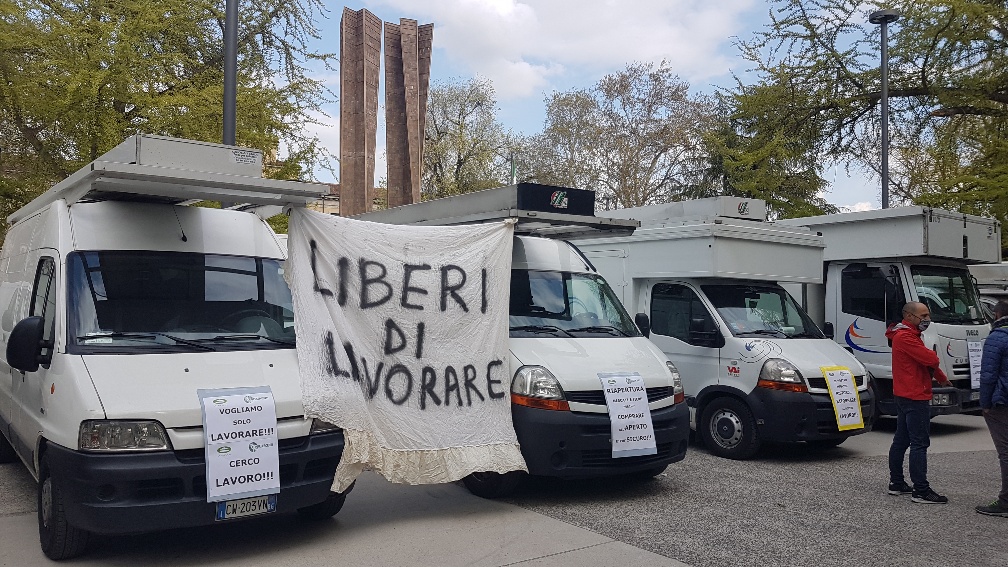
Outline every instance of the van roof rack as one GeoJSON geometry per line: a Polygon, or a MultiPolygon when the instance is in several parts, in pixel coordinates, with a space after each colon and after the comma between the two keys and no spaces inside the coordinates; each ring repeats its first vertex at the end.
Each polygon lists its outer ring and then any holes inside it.
{"type": "Polygon", "coordinates": [[[63,199],[70,205],[79,202],[114,200],[175,204],[188,204],[204,200],[283,207],[293,205],[302,206],[328,193],[328,187],[323,184],[262,178],[262,150],[138,133],[66,178],[9,216],[7,221],[12,224],[31,215],[58,200],[63,199]]]}
{"type": "Polygon", "coordinates": [[[615,219],[595,216],[595,191],[528,183],[519,184],[480,191],[355,215],[356,219],[390,224],[445,225],[474,224],[516,219],[515,233],[553,238],[573,239],[630,234],[641,225],[639,221],[630,219],[615,219]]]}

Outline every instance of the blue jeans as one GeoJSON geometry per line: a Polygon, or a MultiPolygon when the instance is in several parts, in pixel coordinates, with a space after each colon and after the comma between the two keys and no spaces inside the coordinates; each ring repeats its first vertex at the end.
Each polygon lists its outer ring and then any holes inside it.
{"type": "Polygon", "coordinates": [[[929,436],[930,426],[930,402],[926,400],[913,400],[896,396],[895,400],[897,408],[897,427],[889,453],[890,481],[894,483],[905,482],[903,470],[903,462],[907,449],[910,448],[909,463],[909,472],[915,493],[929,490],[927,478],[927,449],[930,444],[929,436]]]}

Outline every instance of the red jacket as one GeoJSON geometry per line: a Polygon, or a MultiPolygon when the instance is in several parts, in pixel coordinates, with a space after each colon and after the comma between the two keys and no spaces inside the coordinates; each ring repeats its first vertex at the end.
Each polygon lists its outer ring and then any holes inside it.
{"type": "Polygon", "coordinates": [[[947,382],[947,377],[939,367],[939,358],[936,352],[926,347],[921,338],[921,331],[905,320],[889,328],[886,332],[886,337],[891,341],[892,349],[893,395],[914,400],[932,400],[932,377],[942,383],[947,382]]]}

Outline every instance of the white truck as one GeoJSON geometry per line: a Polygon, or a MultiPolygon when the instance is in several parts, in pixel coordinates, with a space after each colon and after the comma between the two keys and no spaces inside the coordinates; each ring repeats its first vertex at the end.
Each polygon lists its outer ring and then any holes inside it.
{"type": "Polygon", "coordinates": [[[865,366],[872,377],[880,415],[896,415],[892,391],[891,349],[885,336],[887,327],[901,320],[902,306],[909,301],[923,302],[930,308],[932,324],[922,336],[924,343],[938,353],[941,367],[954,386],[950,388],[934,387],[931,405],[932,416],[979,410],[979,352],[990,328],[968,265],[1000,262],[1002,226],[994,219],[917,206],[895,208],[790,219],[776,222],[783,227],[805,226],[823,235],[825,242],[823,273],[825,282],[794,290],[802,297],[803,305],[816,322],[836,329],[835,341],[850,350],[865,366]]]}
{"type": "Polygon", "coordinates": [[[1008,262],[1002,262],[997,264],[978,264],[970,265],[969,269],[976,282],[981,301],[986,309],[988,316],[993,317],[993,306],[1000,301],[1008,301],[1008,262]]]}
{"type": "MultiPolygon", "coordinates": [[[[640,223],[594,216],[595,193],[591,191],[523,183],[515,185],[361,214],[358,219],[395,224],[440,225],[469,224],[514,219],[516,223],[512,257],[509,312],[510,386],[513,423],[530,475],[572,478],[624,475],[652,477],[686,456],[689,431],[689,415],[678,370],[665,355],[643,336],[608,285],[577,248],[562,239],[631,233],[640,223]],[[653,449],[639,454],[615,455],[611,425],[618,419],[610,414],[601,378],[608,373],[607,381],[618,375],[637,375],[643,380],[653,433],[653,449]]],[[[522,476],[515,473],[474,472],[463,480],[472,493],[485,497],[503,496],[515,488],[522,476]]]]}
{"type": "MultiPolygon", "coordinates": [[[[346,495],[329,491],[344,445],[343,432],[330,424],[304,418],[295,342],[291,294],[281,272],[285,253],[266,221],[248,212],[182,206],[186,203],[210,198],[270,207],[302,206],[327,191],[323,185],[263,179],[261,151],[154,136],[133,136],[14,213],[0,255],[0,346],[6,354],[0,362],[0,463],[21,459],[38,482],[38,525],[42,551],[53,560],[82,554],[91,534],[133,533],[209,524],[250,515],[297,510],[309,518],[329,518],[341,509],[346,495]],[[257,454],[237,459],[246,448],[223,442],[211,453],[204,424],[216,406],[203,413],[199,391],[234,392],[252,389],[272,400],[275,412],[256,433],[242,429],[252,415],[264,416],[261,410],[235,417],[234,438],[276,439],[246,449],[257,454]],[[213,498],[222,477],[210,475],[210,460],[224,469],[232,486],[269,477],[278,486],[238,498],[213,498]],[[267,458],[278,472],[252,472],[267,458]]],[[[222,415],[231,420],[230,396],[211,394],[222,415]]]]}
{"type": "Polygon", "coordinates": [[[777,282],[820,283],[823,239],[809,229],[785,227],[766,222],[766,204],[759,200],[722,197],[603,212],[607,216],[640,220],[642,226],[631,235],[576,242],[643,326],[650,325],[650,339],[679,367],[694,427],[710,451],[726,458],[743,459],[754,455],[764,441],[803,442],[830,447],[840,444],[849,436],[865,432],[873,404],[863,367],[854,357],[827,338],[777,282]],[[831,391],[827,373],[846,368],[849,388],[831,391]]]}

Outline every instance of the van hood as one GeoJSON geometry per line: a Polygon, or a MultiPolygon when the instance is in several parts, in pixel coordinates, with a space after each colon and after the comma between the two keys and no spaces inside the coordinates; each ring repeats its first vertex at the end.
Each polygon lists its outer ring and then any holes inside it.
{"type": "MultiPolygon", "coordinates": [[[[522,365],[536,365],[545,367],[554,375],[566,391],[602,390],[598,372],[637,372],[643,377],[647,388],[672,386],[670,375],[665,364],[667,358],[645,337],[602,337],[580,338],[551,337],[547,338],[511,338],[509,342],[511,354],[522,365]]],[[[515,366],[511,369],[512,375],[519,369],[515,366]]]]}
{"type": "Polygon", "coordinates": [[[830,339],[751,339],[739,338],[732,342],[722,351],[724,356],[734,363],[738,362],[762,365],[767,359],[774,358],[784,359],[797,367],[804,377],[823,377],[821,367],[838,366],[848,367],[854,376],[865,375],[866,371],[863,366],[852,354],[830,339]],[[728,348],[737,345],[735,349],[728,348]]]}
{"type": "Polygon", "coordinates": [[[197,390],[269,386],[274,396],[277,419],[304,415],[296,352],[291,349],[208,353],[184,353],[129,355],[82,355],[83,360],[103,407],[107,419],[157,419],[167,428],[202,427],[202,411],[197,390]]]}

